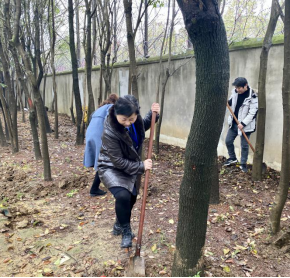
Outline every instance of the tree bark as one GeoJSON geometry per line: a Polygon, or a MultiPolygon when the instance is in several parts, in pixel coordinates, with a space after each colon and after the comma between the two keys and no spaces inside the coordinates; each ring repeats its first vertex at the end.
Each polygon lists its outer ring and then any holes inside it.
{"type": "Polygon", "coordinates": [[[89,120],[91,115],[95,110],[95,106],[93,94],[91,77],[92,75],[92,45],[91,40],[92,36],[91,27],[92,23],[91,18],[92,17],[91,12],[91,1],[85,0],[86,10],[87,26],[86,33],[86,58],[85,56],[86,62],[86,73],[87,81],[88,101],[87,120],[87,124],[89,124],[89,120]]]}
{"type": "Polygon", "coordinates": [[[282,88],[283,110],[283,130],[282,153],[282,158],[280,180],[273,207],[271,211],[270,218],[272,231],[275,235],[280,229],[280,220],[285,203],[287,199],[289,187],[290,173],[290,77],[289,79],[290,73],[290,1],[285,1],[285,18],[284,41],[284,58],[283,81],[282,88]]]}
{"type": "Polygon", "coordinates": [[[206,234],[208,209],[210,197],[210,190],[213,182],[216,159],[217,147],[223,124],[227,98],[229,79],[229,55],[225,28],[222,18],[218,9],[217,1],[213,0],[195,1],[177,0],[184,19],[186,29],[193,43],[196,57],[196,97],[194,114],[185,152],[185,158],[184,175],[180,189],[179,212],[176,242],[176,249],[172,271],[172,276],[193,276],[202,269],[203,264],[201,258],[206,234]]]}
{"type": "Polygon", "coordinates": [[[54,5],[54,0],[50,0],[49,3],[48,14],[49,24],[50,44],[50,49],[51,53],[50,55],[51,59],[51,63],[53,82],[54,102],[54,113],[55,117],[54,128],[54,135],[55,139],[59,139],[58,124],[58,101],[56,77],[55,62],[55,47],[56,37],[55,30],[54,5]],[[51,12],[50,14],[50,10],[51,8],[51,12]]]}
{"type": "Polygon", "coordinates": [[[129,73],[130,71],[130,83],[132,87],[132,93],[136,98],[139,102],[138,86],[137,81],[137,65],[135,53],[135,49],[134,36],[132,18],[132,0],[123,0],[125,16],[126,16],[126,24],[128,49],[129,49],[130,68],[129,73]]]}
{"type": "Polygon", "coordinates": [[[212,178],[210,198],[210,204],[219,204],[220,200],[219,183],[219,177],[218,160],[218,156],[216,152],[216,156],[215,165],[213,166],[212,173],[212,178]]]}
{"type": "Polygon", "coordinates": [[[0,143],[1,147],[6,147],[7,145],[6,139],[5,136],[3,129],[1,118],[0,116],[0,143]]]}
{"type": "Polygon", "coordinates": [[[252,177],[253,181],[258,181],[262,180],[262,171],[265,137],[266,111],[266,82],[267,72],[268,56],[270,49],[272,45],[272,40],[278,19],[279,19],[279,9],[277,0],[272,0],[271,15],[266,34],[264,38],[263,45],[260,57],[260,66],[258,88],[258,101],[259,111],[257,121],[257,135],[253,162],[252,177]]]}
{"type": "MultiPolygon", "coordinates": [[[[146,9],[145,14],[144,31],[144,56],[145,58],[148,57],[148,9],[146,9]]],[[[148,4],[148,0],[145,0],[145,8],[148,4]]],[[[168,10],[170,6],[171,5],[168,5],[168,10]]]]}
{"type": "MultiPolygon", "coordinates": [[[[12,153],[15,153],[19,151],[18,135],[17,120],[17,102],[16,102],[14,89],[11,82],[12,79],[10,74],[9,67],[9,63],[5,52],[8,52],[3,48],[2,39],[0,35],[0,55],[1,61],[3,68],[4,77],[6,88],[5,87],[7,95],[8,93],[9,99],[9,104],[7,109],[9,109],[9,115],[10,113],[9,122],[11,119],[11,128],[12,128],[10,136],[11,141],[12,153]]],[[[9,12],[9,6],[6,2],[5,5],[5,10],[6,10],[8,5],[8,10],[9,12]]]]}
{"type": "Polygon", "coordinates": [[[71,59],[72,63],[73,79],[73,85],[75,100],[76,111],[77,117],[77,130],[76,145],[83,145],[84,143],[84,134],[82,130],[81,126],[83,119],[83,115],[81,99],[80,94],[78,80],[79,82],[78,75],[78,66],[75,48],[74,31],[74,25],[73,21],[74,13],[73,4],[72,0],[68,0],[69,20],[69,29],[70,45],[71,59]]]}
{"type": "Polygon", "coordinates": [[[80,31],[79,14],[79,0],[76,0],[75,8],[76,10],[76,29],[77,45],[77,57],[78,67],[80,67],[81,61],[81,52],[80,35],[80,31]]]}

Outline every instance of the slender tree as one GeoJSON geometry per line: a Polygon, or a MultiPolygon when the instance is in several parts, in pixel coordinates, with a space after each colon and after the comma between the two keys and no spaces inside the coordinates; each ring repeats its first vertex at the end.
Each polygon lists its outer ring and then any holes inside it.
{"type": "Polygon", "coordinates": [[[284,42],[284,61],[283,78],[282,89],[283,111],[283,130],[282,153],[282,158],[280,180],[273,207],[271,211],[270,218],[272,231],[275,235],[280,229],[280,221],[283,209],[288,195],[290,176],[290,77],[289,79],[290,73],[290,0],[285,0],[285,19],[284,42]]]}
{"type": "Polygon", "coordinates": [[[267,74],[268,56],[270,49],[272,45],[272,40],[277,23],[280,13],[278,0],[272,0],[271,14],[266,34],[264,38],[262,49],[260,57],[260,66],[258,88],[259,95],[258,99],[259,111],[257,121],[257,134],[253,164],[252,179],[256,181],[258,180],[262,180],[262,170],[264,149],[265,137],[266,111],[266,80],[267,74]]]}
{"type": "Polygon", "coordinates": [[[73,21],[74,15],[74,11],[73,4],[72,0],[68,0],[69,21],[69,25],[70,49],[72,65],[73,77],[73,87],[75,102],[77,118],[77,130],[76,145],[82,145],[84,142],[84,132],[82,128],[81,129],[83,119],[83,115],[82,106],[79,88],[78,77],[78,65],[75,47],[74,30],[74,19],[73,21]]]}
{"type": "MultiPolygon", "coordinates": [[[[14,88],[12,85],[11,81],[12,79],[10,74],[10,70],[7,49],[4,49],[4,46],[2,42],[1,35],[0,36],[0,56],[4,74],[5,85],[6,92],[9,97],[9,103],[6,109],[8,110],[9,116],[9,125],[11,128],[10,138],[11,140],[12,153],[15,153],[19,151],[18,135],[17,120],[17,104],[15,96],[14,88]]],[[[7,5],[5,5],[5,10],[7,7],[7,5]]]]}
{"type": "Polygon", "coordinates": [[[216,0],[177,0],[184,19],[185,26],[188,33],[193,44],[196,57],[196,96],[194,114],[185,152],[185,157],[184,174],[180,189],[179,212],[176,242],[176,249],[172,271],[172,276],[194,276],[202,267],[201,257],[206,235],[208,209],[210,196],[210,190],[215,174],[217,146],[222,129],[225,112],[229,80],[229,55],[225,27],[218,8],[218,4],[216,0]]]}
{"type": "Polygon", "coordinates": [[[86,76],[87,80],[86,81],[87,85],[88,99],[88,104],[87,119],[89,120],[90,116],[95,110],[95,106],[93,93],[92,86],[92,34],[92,17],[93,15],[91,9],[92,5],[92,1],[85,0],[86,12],[86,17],[87,21],[86,28],[86,44],[85,51],[86,67],[85,65],[86,72],[86,76]]]}
{"type": "Polygon", "coordinates": [[[54,133],[55,139],[59,139],[58,124],[58,102],[57,85],[56,80],[55,59],[55,45],[56,41],[55,20],[55,7],[54,0],[49,0],[48,9],[49,30],[50,40],[50,61],[52,72],[53,83],[54,101],[54,112],[55,117],[54,128],[54,133]]]}
{"type": "MultiPolygon", "coordinates": [[[[1,147],[6,147],[7,145],[6,139],[5,136],[3,129],[1,118],[0,116],[0,143],[1,147]]],[[[1,105],[1,100],[0,102],[0,107],[1,105]]],[[[1,91],[1,87],[0,89],[1,91]]]]}

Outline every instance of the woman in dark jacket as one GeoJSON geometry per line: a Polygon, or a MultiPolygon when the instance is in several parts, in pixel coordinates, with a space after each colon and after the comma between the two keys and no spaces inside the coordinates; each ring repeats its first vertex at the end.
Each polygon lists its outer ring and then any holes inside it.
{"type": "Polygon", "coordinates": [[[142,145],[145,138],[145,131],[150,128],[151,122],[152,112],[159,113],[160,109],[159,104],[153,103],[150,111],[143,120],[139,113],[139,106],[135,97],[131,95],[127,95],[119,98],[114,106],[110,110],[104,125],[104,130],[102,138],[102,145],[99,157],[98,166],[98,170],[101,181],[110,191],[114,196],[116,200],[115,204],[116,218],[116,222],[113,229],[113,234],[117,235],[122,234],[121,248],[132,247],[132,240],[133,236],[130,225],[131,211],[136,201],[141,179],[141,174],[152,168],[152,163],[151,159],[141,160],[142,145]]]}

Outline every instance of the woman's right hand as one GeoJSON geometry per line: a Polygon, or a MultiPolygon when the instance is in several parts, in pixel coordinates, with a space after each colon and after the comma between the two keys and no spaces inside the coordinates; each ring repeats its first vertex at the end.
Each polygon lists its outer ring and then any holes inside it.
{"type": "Polygon", "coordinates": [[[144,164],[145,172],[147,170],[151,170],[152,168],[152,160],[151,159],[147,159],[143,162],[144,164]]]}

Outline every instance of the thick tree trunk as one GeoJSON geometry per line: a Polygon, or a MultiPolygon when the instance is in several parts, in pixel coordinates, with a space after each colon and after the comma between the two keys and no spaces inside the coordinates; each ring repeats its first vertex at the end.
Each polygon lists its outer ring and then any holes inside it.
{"type": "Polygon", "coordinates": [[[72,63],[73,79],[73,85],[75,100],[76,111],[77,117],[77,130],[76,145],[83,145],[84,143],[84,134],[81,127],[83,119],[83,115],[82,106],[79,88],[78,80],[78,66],[75,48],[74,31],[74,26],[73,21],[74,13],[73,4],[72,0],[68,0],[69,20],[69,27],[70,45],[71,59],[72,63]]]}
{"type": "Polygon", "coordinates": [[[135,46],[134,39],[135,41],[132,22],[132,0],[123,0],[124,8],[126,19],[127,40],[129,52],[130,66],[130,83],[132,87],[132,94],[137,98],[135,99],[139,100],[138,90],[137,77],[137,65],[135,53],[135,46]]]}
{"type": "Polygon", "coordinates": [[[272,45],[272,39],[276,26],[279,16],[279,9],[278,5],[277,0],[272,0],[272,4],[270,20],[268,26],[266,34],[264,38],[262,50],[260,57],[260,67],[258,87],[258,97],[259,111],[257,121],[257,135],[253,162],[252,177],[254,181],[262,180],[262,170],[264,149],[265,137],[266,110],[266,83],[267,71],[268,57],[269,51],[272,45]]]}
{"type": "Polygon", "coordinates": [[[179,212],[176,242],[176,249],[172,271],[172,276],[194,276],[198,271],[202,270],[202,262],[201,257],[206,235],[207,223],[207,218],[212,182],[215,174],[213,170],[216,164],[216,159],[217,147],[223,124],[227,98],[229,79],[229,55],[226,34],[224,25],[218,9],[217,1],[213,0],[195,1],[177,0],[183,15],[186,29],[193,43],[196,57],[196,97],[194,114],[185,152],[185,159],[184,174],[180,190],[179,212]]]}
{"type": "Polygon", "coordinates": [[[290,173],[290,77],[289,79],[290,73],[290,1],[285,1],[285,14],[284,49],[284,60],[283,81],[282,88],[283,110],[283,130],[282,153],[282,163],[280,179],[278,190],[275,197],[274,205],[271,211],[270,218],[272,231],[275,235],[280,229],[280,220],[285,203],[287,199],[289,187],[290,173]]]}

